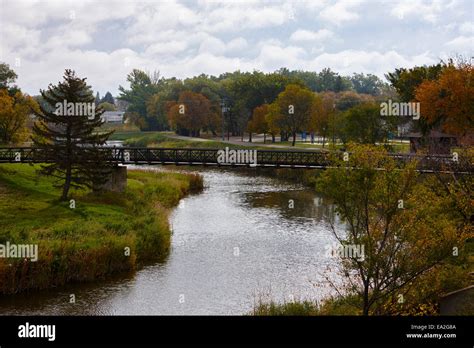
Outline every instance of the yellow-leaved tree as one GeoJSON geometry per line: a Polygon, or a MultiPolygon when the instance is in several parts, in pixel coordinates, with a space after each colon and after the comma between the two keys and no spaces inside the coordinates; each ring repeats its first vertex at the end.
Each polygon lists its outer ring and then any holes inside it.
{"type": "Polygon", "coordinates": [[[250,134],[254,132],[258,134],[263,133],[264,135],[264,144],[266,141],[266,135],[268,132],[268,124],[266,118],[267,113],[268,115],[269,109],[269,104],[263,104],[260,106],[256,107],[253,111],[252,119],[249,122],[247,126],[247,130],[250,134]]]}
{"type": "Polygon", "coordinates": [[[18,144],[27,139],[29,135],[29,131],[27,127],[28,119],[33,110],[38,110],[38,105],[34,99],[18,91],[11,97],[6,89],[0,89],[0,143],[7,144],[18,144]]]}

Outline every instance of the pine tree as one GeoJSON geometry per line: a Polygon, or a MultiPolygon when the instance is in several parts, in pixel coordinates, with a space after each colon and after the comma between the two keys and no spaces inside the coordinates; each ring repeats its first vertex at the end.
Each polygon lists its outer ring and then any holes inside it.
{"type": "Polygon", "coordinates": [[[53,158],[53,162],[41,165],[40,174],[56,178],[55,186],[62,188],[61,200],[67,200],[70,188],[85,188],[96,189],[105,183],[111,172],[111,165],[105,161],[105,152],[100,150],[100,146],[104,145],[111,133],[98,133],[96,129],[104,123],[100,117],[104,110],[95,108],[95,100],[91,88],[85,83],[86,78],[78,78],[73,70],[66,70],[63,81],[54,86],[50,84],[47,90],[41,90],[40,92],[46,104],[40,106],[40,111],[35,113],[38,119],[33,128],[33,138],[34,146],[40,149],[46,154],[53,158]]]}
{"type": "Polygon", "coordinates": [[[105,96],[99,101],[102,103],[106,102],[114,105],[115,103],[115,101],[111,93],[110,92],[106,92],[105,96]]]}

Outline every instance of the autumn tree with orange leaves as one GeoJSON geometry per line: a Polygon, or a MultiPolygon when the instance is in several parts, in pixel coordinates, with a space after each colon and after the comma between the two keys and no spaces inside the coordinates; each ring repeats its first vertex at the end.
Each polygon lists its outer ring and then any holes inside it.
{"type": "Polygon", "coordinates": [[[199,136],[202,129],[208,129],[215,128],[215,123],[220,122],[213,111],[211,103],[205,96],[199,93],[195,93],[190,91],[185,91],[180,94],[177,102],[169,102],[167,106],[167,117],[170,125],[177,133],[182,135],[199,136]]]}
{"type": "Polygon", "coordinates": [[[474,69],[471,62],[461,62],[456,65],[452,64],[446,66],[441,73],[437,80],[426,80],[419,85],[415,92],[416,101],[420,102],[421,114],[421,118],[422,122],[426,123],[427,129],[436,129],[451,134],[463,137],[474,133],[474,69]]]}

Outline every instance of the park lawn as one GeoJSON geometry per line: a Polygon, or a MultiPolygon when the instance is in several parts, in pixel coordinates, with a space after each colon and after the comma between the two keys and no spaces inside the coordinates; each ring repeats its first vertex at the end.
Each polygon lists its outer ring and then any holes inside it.
{"type": "MultiPolygon", "coordinates": [[[[293,148],[307,149],[322,150],[329,150],[340,149],[345,147],[343,144],[339,143],[334,146],[331,143],[327,144],[323,147],[323,145],[319,143],[311,144],[310,141],[305,142],[297,141],[293,148]]],[[[409,143],[403,143],[391,141],[386,144],[390,152],[403,153],[409,153],[409,143]]],[[[275,145],[282,145],[286,146],[291,147],[292,143],[291,141],[287,141],[283,142],[276,142],[275,145]]]]}
{"type": "Polygon", "coordinates": [[[124,146],[139,147],[181,148],[194,148],[219,149],[227,147],[234,149],[277,150],[286,150],[283,148],[275,148],[270,145],[280,145],[288,147],[291,150],[296,150],[299,148],[319,150],[323,146],[312,145],[309,143],[297,143],[296,147],[292,147],[290,142],[280,142],[272,143],[267,140],[266,144],[255,142],[253,146],[243,145],[238,145],[211,139],[202,138],[202,140],[186,139],[179,139],[171,137],[172,132],[116,132],[108,139],[113,140],[120,140],[124,141],[124,146]]]}
{"type": "Polygon", "coordinates": [[[208,139],[199,140],[189,139],[177,139],[170,136],[171,132],[138,132],[136,133],[133,132],[129,133],[118,133],[111,137],[111,140],[124,140],[124,146],[141,147],[179,148],[206,148],[210,149],[227,147],[232,148],[247,148],[249,147],[231,144],[208,139]]]}
{"type": "MultiPolygon", "coordinates": [[[[177,139],[172,137],[173,132],[166,132],[152,131],[148,132],[134,131],[122,132],[118,131],[110,136],[109,140],[119,140],[124,141],[124,146],[139,147],[181,148],[209,148],[209,149],[230,147],[234,149],[279,150],[301,150],[330,151],[336,149],[340,149],[345,146],[341,144],[336,144],[336,146],[329,144],[323,145],[318,143],[312,144],[309,141],[305,142],[297,141],[294,147],[291,141],[278,142],[272,143],[268,138],[265,144],[256,141],[253,146],[232,144],[210,139],[202,138],[202,140],[186,139],[177,139]],[[275,144],[279,147],[274,147],[275,144]]],[[[409,143],[392,142],[386,143],[390,148],[389,152],[400,152],[405,153],[409,152],[409,143]]]]}
{"type": "Polygon", "coordinates": [[[299,140],[295,142],[295,146],[292,146],[292,141],[284,141],[282,142],[278,141],[274,143],[270,143],[267,139],[266,145],[271,145],[269,144],[285,146],[292,149],[302,149],[327,150],[338,149],[342,147],[342,145],[338,144],[337,143],[335,147],[331,144],[327,144],[323,147],[324,146],[320,143],[316,143],[312,144],[311,143],[310,141],[303,142],[299,140]]]}
{"type": "Polygon", "coordinates": [[[134,138],[140,137],[149,134],[153,134],[158,133],[160,132],[152,132],[132,131],[116,131],[112,134],[111,134],[108,140],[116,140],[123,141],[134,138]]]}
{"type": "Polygon", "coordinates": [[[139,132],[140,130],[136,125],[129,123],[105,123],[98,129],[101,131],[108,132],[112,131],[122,133],[139,132]]]}
{"type": "Polygon", "coordinates": [[[199,175],[176,173],[132,170],[128,172],[127,188],[124,193],[109,192],[97,194],[86,191],[73,191],[70,197],[75,200],[76,208],[70,209],[70,202],[59,202],[60,190],[53,187],[53,181],[49,178],[36,176],[36,166],[21,164],[1,164],[0,169],[0,244],[37,244],[39,256],[37,263],[29,260],[0,258],[0,294],[14,293],[27,290],[41,289],[63,285],[70,282],[80,282],[106,278],[113,273],[133,271],[145,263],[164,259],[168,253],[171,235],[168,223],[169,210],[176,205],[183,196],[202,189],[202,179],[199,175]]]}

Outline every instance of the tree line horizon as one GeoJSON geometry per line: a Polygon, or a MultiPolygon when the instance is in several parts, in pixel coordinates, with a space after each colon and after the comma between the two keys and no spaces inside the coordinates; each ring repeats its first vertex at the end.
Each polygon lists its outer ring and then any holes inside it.
{"type": "MultiPolygon", "coordinates": [[[[316,72],[281,68],[268,74],[260,71],[246,72],[236,71],[221,74],[217,76],[203,74],[185,79],[161,77],[158,71],[151,73],[134,68],[127,76],[128,88],[119,85],[120,94],[114,98],[108,91],[102,99],[96,92],[95,103],[106,111],[116,110],[117,99],[126,105],[125,118],[143,131],[174,131],[178,134],[199,137],[201,132],[209,132],[216,136],[223,134],[242,137],[247,134],[251,143],[253,133],[268,135],[273,143],[278,135],[281,141],[288,141],[291,137],[293,146],[298,132],[310,133],[312,142],[315,136],[320,136],[324,147],[326,139],[339,140],[344,144],[350,141],[373,144],[387,140],[396,135],[398,126],[409,124],[412,131],[420,132],[425,135],[433,129],[452,134],[462,138],[473,132],[473,112],[472,59],[458,57],[432,65],[416,66],[412,68],[398,68],[386,74],[387,83],[372,74],[355,73],[351,76],[342,76],[328,68],[316,72]],[[389,100],[404,102],[422,102],[421,119],[414,122],[406,117],[380,117],[380,103],[389,100]]],[[[0,63],[0,125],[0,144],[16,144],[28,138],[26,110],[35,109],[35,102],[44,106],[45,102],[42,96],[30,97],[13,84],[18,76],[6,63],[0,63]]]]}
{"type": "Polygon", "coordinates": [[[384,119],[380,118],[380,102],[390,100],[404,102],[418,101],[424,105],[422,119],[418,122],[413,122],[412,130],[426,134],[432,129],[448,132],[462,137],[473,127],[466,122],[465,111],[454,105],[446,105],[445,100],[435,101],[441,90],[446,94],[445,99],[455,94],[470,108],[469,95],[472,91],[472,61],[460,57],[428,66],[417,66],[409,69],[399,68],[385,75],[389,84],[372,74],[355,73],[351,76],[342,76],[328,68],[315,72],[282,68],[272,73],[236,71],[215,76],[202,74],[191,78],[181,79],[160,77],[159,72],[149,73],[135,69],[126,77],[130,88],[119,87],[120,94],[117,98],[128,103],[127,117],[143,131],[157,131],[172,130],[181,135],[200,137],[200,131],[211,132],[215,137],[224,131],[226,135],[243,136],[246,132],[251,143],[253,133],[269,135],[274,143],[277,135],[285,142],[292,136],[294,145],[297,132],[306,132],[323,138],[323,145],[328,137],[336,137],[344,143],[351,141],[374,144],[396,134],[397,126],[409,122],[409,118],[389,117],[384,119]]]}

